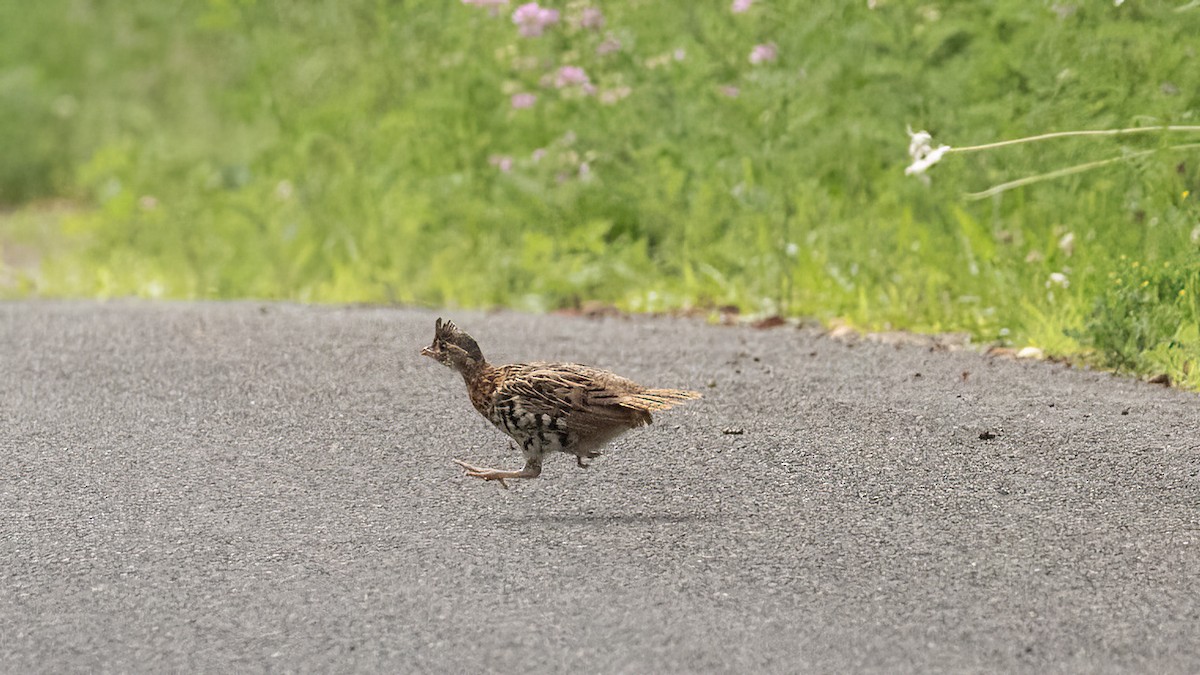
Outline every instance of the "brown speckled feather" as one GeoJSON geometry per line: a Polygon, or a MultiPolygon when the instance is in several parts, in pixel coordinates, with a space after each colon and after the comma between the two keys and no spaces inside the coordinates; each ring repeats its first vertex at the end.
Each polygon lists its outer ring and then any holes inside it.
{"type": "Polygon", "coordinates": [[[600,369],[574,363],[556,364],[538,362],[504,366],[497,369],[502,375],[495,395],[519,398],[522,405],[528,412],[564,418],[569,427],[579,430],[606,430],[613,427],[631,428],[652,423],[650,411],[666,409],[677,403],[700,397],[693,392],[648,389],[630,380],[600,369]]]}

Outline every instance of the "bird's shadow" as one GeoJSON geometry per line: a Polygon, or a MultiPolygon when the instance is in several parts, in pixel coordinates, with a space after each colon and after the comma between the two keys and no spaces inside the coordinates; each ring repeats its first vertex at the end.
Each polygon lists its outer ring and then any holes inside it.
{"type": "Polygon", "coordinates": [[[575,512],[553,513],[543,512],[518,516],[510,514],[499,514],[494,519],[497,523],[511,525],[527,525],[533,522],[545,524],[558,524],[566,526],[615,526],[693,524],[701,522],[715,523],[725,520],[725,514],[713,513],[623,513],[601,512],[575,512]]]}

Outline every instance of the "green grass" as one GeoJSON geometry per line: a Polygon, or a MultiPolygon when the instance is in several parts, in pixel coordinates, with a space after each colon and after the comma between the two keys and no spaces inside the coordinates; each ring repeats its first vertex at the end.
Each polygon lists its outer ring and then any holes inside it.
{"type": "MultiPolygon", "coordinates": [[[[246,297],[549,309],[599,299],[636,311],[735,304],[752,311],[846,320],[860,327],[971,332],[983,340],[1038,346],[1140,373],[1165,371],[1191,387],[1200,386],[1196,271],[1200,265],[1200,151],[1172,146],[1200,141],[1200,133],[1058,140],[948,157],[930,171],[930,185],[905,174],[908,124],[956,147],[1058,130],[1200,123],[1200,12],[1158,2],[1045,3],[1016,0],[941,3],[768,0],[735,15],[727,3],[597,2],[608,22],[601,33],[575,28],[570,20],[586,3],[550,3],[564,18],[539,38],[519,38],[509,6],[498,13],[448,0],[48,1],[0,8],[0,201],[34,211],[48,197],[76,203],[35,274],[0,292],[56,296],[246,297]],[[1148,149],[1150,154],[976,202],[963,196],[1004,181],[1148,149]],[[589,94],[551,82],[559,65],[582,66],[597,90],[589,94]],[[752,65],[751,48],[776,43],[778,61],[752,65]],[[515,111],[509,98],[520,91],[538,94],[533,107],[515,111]],[[621,42],[616,53],[596,54],[607,35],[621,42]]],[[[0,219],[0,248],[20,238],[11,218],[0,219]]]]}

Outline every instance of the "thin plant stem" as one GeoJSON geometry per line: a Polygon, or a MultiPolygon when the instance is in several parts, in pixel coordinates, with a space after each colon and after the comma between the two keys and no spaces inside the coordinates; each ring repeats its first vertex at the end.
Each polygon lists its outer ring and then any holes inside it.
{"type": "MultiPolygon", "coordinates": [[[[1122,156],[1093,161],[1041,174],[1025,177],[993,186],[983,191],[965,194],[967,198],[974,200],[982,199],[996,195],[1018,187],[1075,174],[1119,162],[1126,161],[1158,152],[1160,149],[1150,149],[1127,154],[1122,156]]],[[[1200,148],[1200,143],[1192,143],[1172,146],[1166,150],[1182,150],[1200,148]]]]}
{"type": "Polygon", "coordinates": [[[1153,132],[1200,132],[1200,126],[1173,125],[1166,126],[1125,128],[1121,129],[1088,130],[1053,132],[1027,137],[971,146],[953,147],[948,150],[946,154],[978,151],[1050,139],[1081,136],[1109,136],[1128,135],[1153,132]]]}

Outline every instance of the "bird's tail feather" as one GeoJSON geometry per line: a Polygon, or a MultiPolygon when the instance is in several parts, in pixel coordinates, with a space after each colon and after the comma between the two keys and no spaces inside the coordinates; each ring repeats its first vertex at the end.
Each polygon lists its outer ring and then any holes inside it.
{"type": "Polygon", "coordinates": [[[620,404],[625,407],[648,411],[665,410],[682,403],[701,398],[701,394],[695,391],[672,389],[648,389],[636,394],[632,394],[622,397],[620,404]]]}

